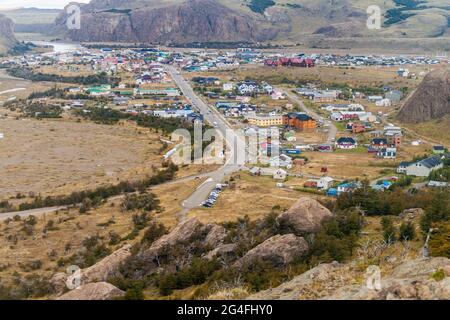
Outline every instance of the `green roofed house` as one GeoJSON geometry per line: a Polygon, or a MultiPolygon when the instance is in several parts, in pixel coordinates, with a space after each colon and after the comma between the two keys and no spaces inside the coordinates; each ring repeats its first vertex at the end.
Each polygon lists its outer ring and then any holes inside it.
{"type": "Polygon", "coordinates": [[[445,147],[441,145],[435,145],[437,146],[433,146],[433,153],[436,154],[444,154],[446,151],[445,147]]]}
{"type": "Polygon", "coordinates": [[[162,96],[175,97],[180,96],[180,92],[179,90],[175,88],[157,89],[153,89],[147,90],[149,89],[143,89],[137,88],[135,89],[134,90],[134,95],[139,95],[143,96],[147,95],[162,96]]]}
{"type": "Polygon", "coordinates": [[[93,96],[97,96],[108,95],[111,93],[111,85],[100,85],[102,86],[90,87],[85,89],[85,91],[89,94],[93,96]]]}

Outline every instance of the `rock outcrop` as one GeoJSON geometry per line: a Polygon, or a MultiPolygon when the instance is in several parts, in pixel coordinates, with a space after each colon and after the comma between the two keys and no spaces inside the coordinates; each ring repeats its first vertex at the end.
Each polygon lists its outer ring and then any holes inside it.
{"type": "Polygon", "coordinates": [[[239,268],[250,265],[257,261],[267,262],[276,267],[286,266],[297,258],[305,254],[309,248],[308,244],[305,239],[298,237],[293,234],[288,234],[284,235],[277,235],[270,238],[249,251],[233,265],[239,268]]]}
{"type": "Polygon", "coordinates": [[[306,197],[302,197],[287,211],[278,216],[277,221],[282,228],[287,228],[293,232],[300,235],[308,233],[313,233],[319,231],[322,223],[325,219],[330,218],[334,215],[316,200],[306,197]]]}
{"type": "Polygon", "coordinates": [[[74,41],[97,42],[160,43],[174,43],[181,44],[195,42],[231,42],[267,40],[274,36],[273,31],[261,29],[258,23],[259,16],[234,10],[215,0],[201,0],[164,2],[145,5],[140,5],[133,0],[128,3],[119,1],[107,2],[100,0],[94,0],[90,4],[82,5],[81,30],[68,30],[66,26],[68,16],[65,12],[57,18],[54,32],[67,34],[65,35],[74,41]]]}
{"type": "Polygon", "coordinates": [[[68,277],[67,280],[68,283],[73,283],[75,279],[79,279],[82,285],[87,283],[98,282],[106,281],[109,277],[116,275],[121,264],[127,260],[131,255],[131,245],[127,245],[114,252],[100,261],[90,267],[78,271],[68,277]]]}
{"type": "Polygon", "coordinates": [[[97,283],[90,283],[68,292],[61,296],[56,299],[58,300],[113,300],[124,296],[125,292],[110,284],[105,282],[99,282],[97,283]]]}
{"type": "Polygon", "coordinates": [[[450,70],[448,67],[435,70],[428,74],[416,90],[406,102],[398,114],[397,119],[404,122],[413,123],[419,123],[434,119],[438,119],[450,114],[450,70]]]}
{"type": "Polygon", "coordinates": [[[206,254],[203,258],[207,259],[208,260],[212,260],[215,258],[220,258],[225,261],[230,261],[236,258],[236,249],[237,245],[235,244],[223,244],[212,250],[206,254]]]}
{"type": "Polygon", "coordinates": [[[206,226],[210,229],[205,239],[205,245],[212,248],[216,248],[218,246],[222,244],[227,235],[227,232],[225,228],[219,225],[213,224],[206,226]]]}
{"type": "Polygon", "coordinates": [[[210,249],[221,244],[226,235],[226,230],[219,226],[211,224],[206,225],[202,223],[196,218],[190,218],[178,224],[171,232],[170,232],[154,242],[150,247],[143,250],[134,257],[131,262],[139,266],[133,273],[132,277],[137,278],[156,272],[161,268],[168,270],[176,269],[180,263],[184,264],[188,263],[193,256],[191,252],[199,248],[206,249],[210,249]]]}
{"type": "Polygon", "coordinates": [[[0,14],[0,52],[5,52],[17,43],[17,39],[15,38],[14,31],[14,25],[11,19],[8,18],[3,15],[0,14]]]}
{"type": "Polygon", "coordinates": [[[252,295],[247,299],[254,300],[266,299],[271,300],[323,299],[338,300],[366,300],[415,299],[425,300],[450,299],[450,259],[439,257],[428,259],[415,259],[401,263],[385,274],[381,270],[380,279],[380,287],[374,286],[370,288],[367,284],[368,277],[374,273],[360,270],[353,264],[345,264],[333,263],[320,265],[300,275],[278,287],[267,290],[252,295]]]}

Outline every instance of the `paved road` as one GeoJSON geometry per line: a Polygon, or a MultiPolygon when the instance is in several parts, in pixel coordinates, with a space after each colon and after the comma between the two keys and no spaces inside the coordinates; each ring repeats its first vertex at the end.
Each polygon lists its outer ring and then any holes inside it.
{"type": "Polygon", "coordinates": [[[191,209],[198,207],[202,202],[206,200],[210,193],[215,188],[217,184],[223,182],[224,177],[240,170],[243,166],[236,164],[234,160],[235,156],[235,141],[239,141],[240,137],[236,134],[234,132],[228,123],[219,112],[213,108],[208,106],[205,102],[196,95],[191,86],[184,78],[176,68],[172,66],[166,66],[166,70],[171,76],[177,85],[196,110],[202,114],[207,122],[214,125],[226,142],[228,146],[226,163],[216,171],[209,174],[209,178],[205,183],[198,187],[196,191],[187,199],[183,203],[184,210],[180,214],[180,219],[183,219],[186,213],[191,209]]]}
{"type": "MultiPolygon", "coordinates": [[[[0,221],[2,221],[15,216],[20,216],[21,218],[25,218],[32,215],[37,217],[46,214],[67,209],[72,206],[57,206],[53,207],[50,207],[33,209],[29,210],[19,211],[12,212],[0,213],[0,221]]],[[[172,180],[156,186],[155,187],[170,185],[177,184],[183,182],[185,182],[196,179],[208,178],[214,172],[207,172],[205,173],[188,176],[174,180],[172,180]]],[[[108,201],[112,201],[124,198],[127,195],[123,194],[124,195],[120,195],[108,198],[108,201]]]]}
{"type": "Polygon", "coordinates": [[[336,126],[335,126],[331,120],[327,119],[326,119],[317,113],[306,106],[303,102],[297,95],[293,93],[288,90],[283,90],[279,88],[277,89],[285,93],[288,98],[298,104],[303,111],[318,121],[322,122],[324,126],[328,127],[328,130],[327,143],[332,144],[334,143],[338,131],[336,126]]]}

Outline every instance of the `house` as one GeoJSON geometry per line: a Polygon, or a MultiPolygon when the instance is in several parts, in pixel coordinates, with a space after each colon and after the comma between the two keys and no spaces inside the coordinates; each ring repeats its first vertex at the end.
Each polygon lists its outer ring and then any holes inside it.
{"type": "Polygon", "coordinates": [[[282,124],[290,128],[295,129],[300,131],[313,130],[315,129],[317,125],[317,121],[308,115],[304,113],[297,113],[291,112],[293,113],[289,113],[282,116],[282,124]]]}
{"type": "Polygon", "coordinates": [[[375,95],[373,96],[368,96],[368,100],[371,102],[376,102],[384,99],[382,98],[384,97],[375,95]]]}
{"type": "Polygon", "coordinates": [[[378,158],[389,159],[395,159],[397,155],[397,148],[393,147],[387,147],[379,150],[378,151],[376,155],[378,158]]]}
{"type": "Polygon", "coordinates": [[[396,172],[400,174],[406,174],[406,168],[413,164],[413,162],[401,162],[397,168],[396,172]]]}
{"type": "Polygon", "coordinates": [[[358,182],[350,182],[346,183],[343,183],[337,186],[337,193],[339,196],[339,194],[353,191],[361,187],[361,184],[358,182]]]}
{"type": "Polygon", "coordinates": [[[397,172],[402,171],[407,175],[413,176],[424,177],[428,177],[431,172],[439,169],[443,168],[443,162],[439,156],[433,156],[428,158],[412,163],[403,169],[397,168],[397,172]]]}
{"type": "Polygon", "coordinates": [[[373,185],[372,189],[380,191],[384,191],[389,189],[392,186],[393,182],[391,181],[384,180],[382,181],[381,181],[374,186],[373,185]]]}
{"type": "Polygon", "coordinates": [[[400,101],[403,97],[403,93],[401,91],[397,90],[391,90],[385,94],[385,98],[390,100],[392,104],[396,104],[400,102],[400,101]]]}
{"type": "Polygon", "coordinates": [[[238,83],[237,88],[238,91],[240,95],[248,96],[258,92],[258,88],[259,88],[258,84],[254,81],[246,81],[244,82],[238,83]]]}
{"type": "Polygon", "coordinates": [[[354,138],[348,137],[342,137],[338,139],[335,144],[336,148],[341,149],[353,149],[357,147],[357,142],[354,138]]]}
{"type": "Polygon", "coordinates": [[[389,99],[383,98],[385,99],[378,100],[374,103],[376,103],[376,106],[381,107],[390,107],[392,104],[390,99],[389,99]]]}
{"type": "Polygon", "coordinates": [[[261,127],[279,126],[283,124],[282,117],[283,116],[276,116],[278,115],[272,116],[263,116],[251,115],[247,115],[246,118],[247,119],[249,124],[261,127]]]}
{"type": "Polygon", "coordinates": [[[272,167],[285,167],[289,169],[292,168],[292,158],[286,155],[282,154],[281,155],[273,157],[269,160],[269,165],[272,167]]]}
{"type": "Polygon", "coordinates": [[[250,174],[256,176],[271,176],[276,180],[285,180],[287,176],[287,172],[285,170],[278,168],[276,169],[272,168],[268,168],[252,167],[249,171],[250,174]]]}
{"type": "Polygon", "coordinates": [[[224,83],[223,86],[223,91],[231,91],[235,88],[234,87],[233,83],[224,83]]]}
{"type": "Polygon", "coordinates": [[[355,134],[360,133],[362,133],[366,131],[366,126],[364,124],[358,123],[353,123],[351,122],[347,124],[346,129],[350,131],[355,134]]]}
{"type": "Polygon", "coordinates": [[[375,138],[371,140],[370,148],[374,150],[380,150],[386,148],[388,144],[388,142],[386,138],[375,138]]]}
{"type": "Polygon", "coordinates": [[[318,146],[317,149],[320,152],[333,152],[333,146],[330,144],[322,144],[318,146]]]}
{"type": "Polygon", "coordinates": [[[437,146],[433,146],[433,154],[444,154],[445,152],[446,151],[444,146],[440,145],[435,145],[437,146]]]}
{"type": "Polygon", "coordinates": [[[321,189],[325,189],[326,190],[330,188],[333,185],[334,179],[330,177],[323,177],[319,179],[317,183],[317,188],[321,189]]]}
{"type": "Polygon", "coordinates": [[[273,179],[278,180],[285,180],[287,176],[287,172],[285,170],[281,169],[277,169],[274,173],[273,175],[273,179]]]}

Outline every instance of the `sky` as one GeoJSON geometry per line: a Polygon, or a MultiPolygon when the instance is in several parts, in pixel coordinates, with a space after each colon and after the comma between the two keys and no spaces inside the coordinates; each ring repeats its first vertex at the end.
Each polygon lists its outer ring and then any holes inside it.
{"type": "Polygon", "coordinates": [[[48,8],[64,8],[68,3],[73,2],[80,2],[86,3],[91,0],[0,0],[0,9],[7,9],[23,7],[27,7],[48,8]]]}

